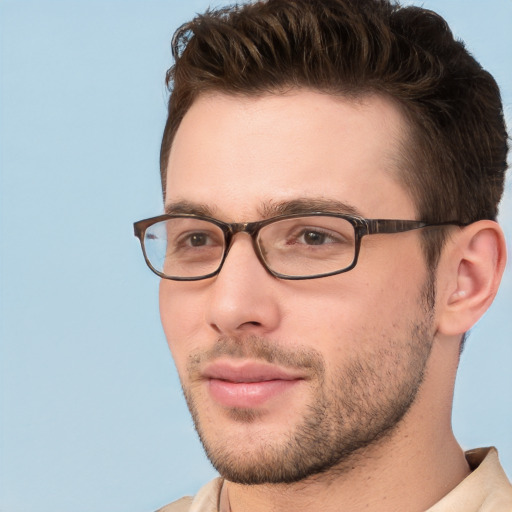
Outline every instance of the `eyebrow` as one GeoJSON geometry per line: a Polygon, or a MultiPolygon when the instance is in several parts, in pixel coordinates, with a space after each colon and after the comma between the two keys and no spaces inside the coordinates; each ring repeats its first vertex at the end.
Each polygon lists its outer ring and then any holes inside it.
{"type": "Polygon", "coordinates": [[[362,217],[362,213],[354,206],[342,201],[332,199],[320,198],[300,198],[288,201],[266,201],[259,210],[263,218],[268,218],[281,215],[301,214],[305,214],[317,212],[336,213],[362,217]]]}
{"type": "MultiPolygon", "coordinates": [[[[293,200],[283,201],[276,201],[272,200],[266,201],[258,208],[258,213],[261,218],[266,219],[283,215],[306,214],[317,212],[334,213],[363,217],[362,213],[356,207],[345,202],[332,199],[318,198],[298,198],[293,200]]],[[[208,205],[204,203],[196,203],[191,201],[184,200],[173,203],[169,203],[165,205],[165,213],[169,215],[176,214],[191,214],[211,217],[215,217],[216,207],[208,205]]]]}
{"type": "Polygon", "coordinates": [[[189,201],[184,200],[173,203],[167,203],[164,208],[165,214],[171,215],[176,214],[191,214],[212,217],[214,217],[215,209],[203,203],[196,203],[189,201]]]}

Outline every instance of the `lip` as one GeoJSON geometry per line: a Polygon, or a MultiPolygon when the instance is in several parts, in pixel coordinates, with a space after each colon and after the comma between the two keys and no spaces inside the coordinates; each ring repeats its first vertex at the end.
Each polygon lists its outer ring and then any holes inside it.
{"type": "Polygon", "coordinates": [[[225,407],[236,408],[254,408],[262,405],[271,400],[279,397],[304,380],[304,376],[298,372],[274,365],[252,361],[217,361],[206,366],[203,372],[203,377],[207,382],[209,392],[214,401],[225,407]]]}

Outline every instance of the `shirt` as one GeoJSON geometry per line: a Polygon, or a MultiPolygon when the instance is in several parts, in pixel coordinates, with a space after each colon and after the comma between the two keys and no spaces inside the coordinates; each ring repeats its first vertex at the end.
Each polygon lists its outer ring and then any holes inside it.
{"type": "MultiPolygon", "coordinates": [[[[496,448],[481,448],[466,452],[466,458],[472,471],[470,475],[444,497],[436,504],[429,508],[426,512],[512,512],[512,486],[500,464],[496,448]]],[[[229,505],[221,499],[222,493],[223,478],[216,478],[201,488],[195,497],[185,497],[158,510],[157,512],[229,512],[229,505]]]]}

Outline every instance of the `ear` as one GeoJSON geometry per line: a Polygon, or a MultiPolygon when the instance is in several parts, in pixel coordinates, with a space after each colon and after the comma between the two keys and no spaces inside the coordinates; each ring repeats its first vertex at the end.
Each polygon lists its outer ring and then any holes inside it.
{"type": "Polygon", "coordinates": [[[447,335],[457,335],[465,333],[476,323],[489,307],[497,292],[506,263],[506,246],[503,233],[499,225],[495,221],[483,220],[471,224],[454,233],[447,241],[443,251],[438,270],[438,300],[438,332],[447,335]]]}

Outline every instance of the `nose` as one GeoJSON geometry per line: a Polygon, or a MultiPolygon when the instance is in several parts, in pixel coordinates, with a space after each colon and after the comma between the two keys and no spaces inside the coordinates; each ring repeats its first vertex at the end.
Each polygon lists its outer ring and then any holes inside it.
{"type": "Polygon", "coordinates": [[[279,281],[267,272],[259,260],[254,250],[250,235],[246,233],[239,233],[234,237],[233,242],[219,274],[212,280],[210,302],[206,312],[208,324],[219,334],[231,336],[245,334],[264,335],[276,329],[280,321],[281,311],[278,294],[279,281]]]}

